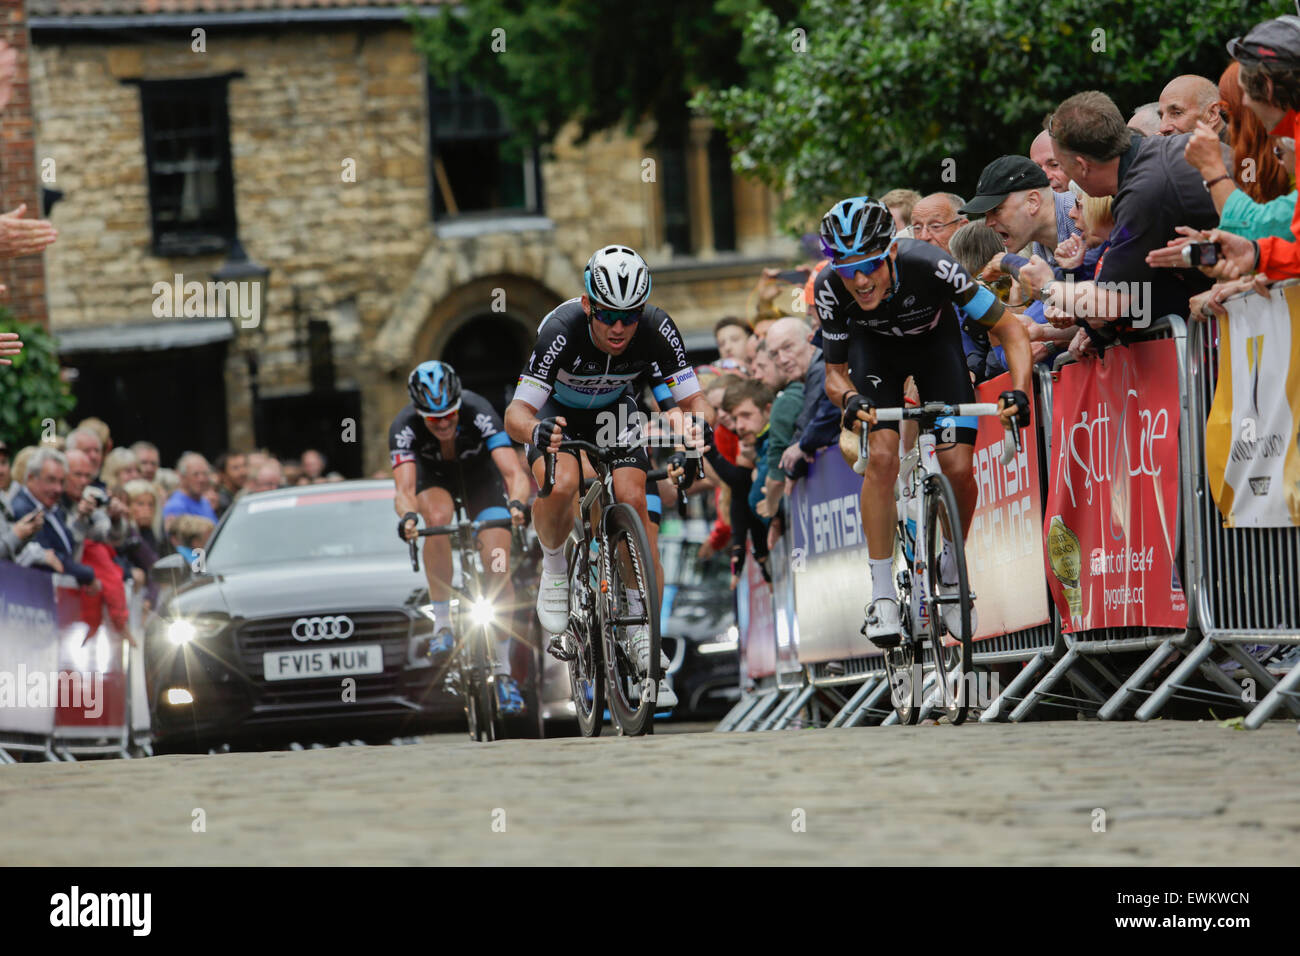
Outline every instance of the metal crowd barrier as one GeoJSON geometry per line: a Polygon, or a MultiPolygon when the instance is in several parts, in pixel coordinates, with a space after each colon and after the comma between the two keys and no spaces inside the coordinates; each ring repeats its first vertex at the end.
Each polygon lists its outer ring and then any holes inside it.
{"type": "MultiPolygon", "coordinates": [[[[80,756],[129,757],[137,753],[151,754],[150,723],[142,649],[128,645],[104,620],[93,635],[74,615],[73,607],[80,598],[74,581],[66,576],[5,566],[0,575],[0,594],[10,609],[6,624],[25,618],[29,625],[0,633],[1,678],[17,683],[22,675],[40,674],[50,689],[42,706],[28,707],[26,699],[6,714],[0,701],[0,764],[17,762],[13,754],[37,754],[47,761],[74,761],[80,756]],[[96,714],[87,712],[86,676],[99,686],[94,690],[96,714]],[[13,604],[22,607],[22,616],[12,613],[13,604]],[[60,614],[59,600],[66,603],[60,614]]],[[[142,637],[143,597],[128,579],[125,584],[131,632],[142,637]]]]}
{"type": "MultiPolygon", "coordinates": [[[[1243,724],[1257,729],[1282,706],[1300,717],[1300,666],[1277,679],[1243,645],[1294,645],[1300,643],[1300,528],[1225,528],[1212,494],[1206,459],[1206,428],[1217,382],[1220,352],[1217,320],[1192,322],[1184,391],[1188,416],[1197,426],[1190,430],[1186,461],[1186,573],[1191,621],[1200,640],[1180,647],[1186,656],[1136,711],[1139,721],[1153,718],[1173,695],[1189,691],[1188,680],[1197,672],[1224,690],[1212,695],[1234,705],[1251,704],[1243,724]],[[1250,680],[1267,694],[1248,693],[1210,657],[1220,651],[1241,665],[1242,680],[1250,680]]],[[[1172,652],[1161,647],[1146,664],[1149,671],[1172,652]]],[[[1276,284],[1270,295],[1288,295],[1284,290],[1296,286],[1295,280],[1276,284]]],[[[1239,298],[1247,300],[1258,294],[1250,291],[1239,298]]]]}
{"type": "MultiPolygon", "coordinates": [[[[1022,697],[1018,696],[1029,681],[1023,672],[1002,695],[1017,702],[1007,718],[1013,722],[1023,721],[1038,705],[1045,703],[1070,707],[1108,719],[1116,717],[1127,699],[1156,670],[1164,659],[1187,641],[1187,631],[1132,627],[1099,628],[1077,633],[1062,633],[1052,652],[1036,660],[1040,666],[1050,661],[1053,667],[1022,697]],[[1103,661],[1113,655],[1154,650],[1152,656],[1134,672],[1123,676],[1118,660],[1103,661]],[[1052,690],[1064,679],[1072,685],[1075,693],[1069,696],[1052,690]]],[[[1181,401],[1179,433],[1180,476],[1180,522],[1185,542],[1190,516],[1184,502],[1189,499],[1190,485],[1189,459],[1191,416],[1188,407],[1186,325],[1180,316],[1170,315],[1156,319],[1145,333],[1129,338],[1137,342],[1172,339],[1177,350],[1181,401]]],[[[1052,419],[1051,388],[1042,390],[1047,397],[1045,420],[1047,435],[1044,445],[1047,462],[1052,462],[1052,419]]],[[[983,715],[982,721],[1000,716],[1000,706],[983,715]]],[[[1075,360],[1064,355],[1056,364],[1056,371],[1075,360]]],[[[1059,630],[1059,615],[1054,606],[1053,616],[1059,630]]]]}
{"type": "MultiPolygon", "coordinates": [[[[1173,558],[1188,602],[1186,629],[1145,626],[1112,627],[1065,634],[1055,602],[1049,599],[1050,623],[981,640],[974,646],[974,663],[983,669],[1023,661],[1023,667],[978,719],[1022,721],[1040,706],[1058,706],[1110,719],[1131,715],[1142,721],[1153,718],[1173,699],[1247,706],[1246,727],[1257,727],[1282,706],[1300,717],[1300,666],[1278,680],[1243,647],[1251,644],[1300,645],[1300,528],[1225,528],[1211,493],[1205,455],[1206,428],[1218,373],[1219,348],[1216,323],[1195,322],[1190,331],[1182,318],[1173,314],[1156,319],[1149,329],[1129,341],[1173,340],[1177,359],[1179,395],[1178,461],[1179,539],[1173,558]],[[1210,656],[1217,654],[1239,662],[1240,678],[1229,677],[1210,656]],[[1240,680],[1252,680],[1265,694],[1256,704],[1244,692],[1240,680]],[[1162,680],[1153,691],[1144,686],[1158,675],[1162,680]],[[1064,681],[1072,687],[1072,694],[1055,689],[1064,681]],[[1198,673],[1205,683],[1188,683],[1198,673]],[[1147,697],[1134,709],[1134,698],[1147,697]]],[[[895,722],[881,656],[872,655],[802,662],[803,682],[795,683],[783,672],[745,703],[744,714],[724,722],[737,729],[778,729],[792,725],[805,707],[814,726],[833,710],[826,727],[855,726],[872,721],[895,722]]],[[[1053,460],[1053,375],[1036,367],[1035,388],[1043,508],[1037,518],[1042,525],[1053,460]]],[[[790,529],[780,543],[789,559],[790,529]]],[[[793,643],[798,650],[796,615],[792,613],[793,643]]],[[[789,651],[778,647],[778,662],[789,651]]]]}

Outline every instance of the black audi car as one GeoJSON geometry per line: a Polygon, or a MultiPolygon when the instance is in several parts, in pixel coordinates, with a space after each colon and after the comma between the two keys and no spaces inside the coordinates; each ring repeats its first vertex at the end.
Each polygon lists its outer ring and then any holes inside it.
{"type": "Polygon", "coordinates": [[[395,534],[392,481],[369,480],[304,486],[242,496],[223,517],[195,571],[177,555],[160,560],[153,579],[176,587],[165,594],[145,633],[146,674],[155,744],[162,750],[205,749],[215,743],[245,741],[383,739],[420,732],[464,717],[459,700],[442,689],[424,652],[434,626],[423,572],[413,573],[407,551],[395,534]]]}

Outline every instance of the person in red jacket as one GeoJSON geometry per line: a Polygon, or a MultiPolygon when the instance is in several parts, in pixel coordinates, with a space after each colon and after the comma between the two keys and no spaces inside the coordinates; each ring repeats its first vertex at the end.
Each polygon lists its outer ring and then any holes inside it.
{"type": "Polygon", "coordinates": [[[112,547],[104,543],[88,539],[84,542],[82,562],[92,568],[102,588],[96,593],[88,589],[81,589],[82,620],[88,625],[87,641],[95,634],[103,620],[103,610],[107,609],[109,622],[114,629],[134,645],[135,641],[129,630],[129,613],[125,593],[122,570],[115,560],[116,556],[112,547]]]}

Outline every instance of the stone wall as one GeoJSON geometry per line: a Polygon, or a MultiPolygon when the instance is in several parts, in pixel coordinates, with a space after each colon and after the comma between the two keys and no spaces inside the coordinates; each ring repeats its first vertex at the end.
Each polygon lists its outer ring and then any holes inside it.
{"type": "MultiPolygon", "coordinates": [[[[29,79],[32,67],[26,19],[22,0],[3,0],[0,4],[0,12],[5,28],[4,35],[17,57],[9,101],[0,115],[0,197],[4,213],[26,204],[25,218],[38,219],[42,217],[41,192],[34,152],[33,93],[29,79]]],[[[30,255],[21,258],[0,260],[0,281],[7,289],[3,303],[21,321],[45,324],[47,320],[45,289],[46,277],[42,255],[30,255]]]]}
{"type": "MultiPolygon", "coordinates": [[[[271,269],[261,328],[237,331],[226,370],[232,448],[252,445],[246,349],[257,351],[263,395],[306,391],[309,372],[295,350],[294,289],[304,317],[330,319],[339,387],[360,387],[363,398],[362,438],[367,471],[383,465],[386,418],[403,402],[405,371],[446,340],[471,309],[457,290],[507,288],[511,315],[532,328],[547,308],[581,291],[581,267],[597,245],[622,241],[644,250],[653,267],[668,264],[658,241],[661,200],[656,183],[643,182],[644,137],[606,133],[578,146],[568,130],[547,150],[542,170],[544,217],[519,230],[440,238],[429,216],[428,127],[425,66],[404,26],[207,31],[206,52],[194,53],[188,32],[113,34],[102,42],[39,41],[31,61],[38,158],[53,158],[64,200],[53,213],[61,237],[46,255],[52,329],[154,321],[152,285],[178,274],[205,282],[225,256],[159,258],[151,252],[150,212],[138,88],[123,80],[244,74],[229,81],[230,134],[239,235],[250,258],[271,269]],[[343,162],[355,159],[356,182],[343,181],[343,162]]],[[[737,198],[756,197],[738,216],[743,251],[751,257],[741,276],[719,261],[717,271],[666,271],[656,279],[655,298],[688,328],[708,327],[719,315],[741,311],[758,270],[753,256],[775,257],[789,245],[771,235],[770,206],[762,189],[737,188],[737,198]]]]}

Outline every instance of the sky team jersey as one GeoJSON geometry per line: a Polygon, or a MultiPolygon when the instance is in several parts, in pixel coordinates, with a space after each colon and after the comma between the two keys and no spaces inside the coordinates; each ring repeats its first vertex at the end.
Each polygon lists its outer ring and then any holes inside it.
{"type": "MultiPolygon", "coordinates": [[[[487,461],[492,450],[501,447],[510,447],[511,442],[497,413],[485,398],[469,390],[463,390],[455,442],[455,458],[464,465],[487,461]]],[[[412,404],[408,404],[394,419],[389,431],[390,463],[394,468],[403,463],[422,463],[435,466],[447,463],[442,453],[441,444],[427,427],[422,416],[412,404]]]]}
{"type": "Polygon", "coordinates": [[[825,266],[814,279],[813,300],[821,323],[825,358],[827,364],[845,364],[848,360],[849,334],[864,331],[885,336],[916,336],[934,332],[944,322],[959,322],[961,317],[978,322],[987,327],[993,326],[1003,315],[1002,305],[992,293],[977,283],[957,261],[934,245],[918,240],[900,239],[894,265],[898,282],[895,292],[874,310],[862,311],[832,265],[825,266]]]}
{"type": "Polygon", "coordinates": [[[539,410],[552,394],[557,403],[574,408],[601,408],[614,403],[644,370],[663,371],[662,380],[677,403],[699,391],[699,384],[686,353],[681,334],[667,313],[655,306],[647,306],[624,353],[615,357],[597,348],[591,337],[588,318],[578,297],[565,302],[548,314],[539,325],[537,342],[513,397],[539,410]]]}

